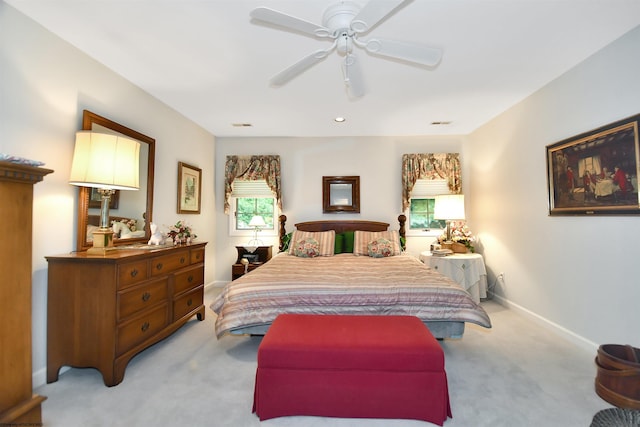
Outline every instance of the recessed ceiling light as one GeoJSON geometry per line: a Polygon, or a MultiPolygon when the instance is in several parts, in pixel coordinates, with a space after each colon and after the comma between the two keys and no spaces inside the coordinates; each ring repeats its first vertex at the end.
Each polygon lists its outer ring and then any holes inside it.
{"type": "Polygon", "coordinates": [[[337,117],[333,120],[336,121],[334,122],[341,123],[346,121],[346,118],[342,117],[337,117]]]}
{"type": "Polygon", "coordinates": [[[232,123],[232,126],[235,127],[252,127],[252,124],[250,123],[232,123]]]}
{"type": "Polygon", "coordinates": [[[449,125],[453,122],[449,121],[435,121],[431,122],[431,125],[449,125]]]}

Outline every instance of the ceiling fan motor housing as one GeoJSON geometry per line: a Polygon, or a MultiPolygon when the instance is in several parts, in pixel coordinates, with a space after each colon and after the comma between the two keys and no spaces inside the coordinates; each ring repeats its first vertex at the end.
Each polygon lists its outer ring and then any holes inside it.
{"type": "Polygon", "coordinates": [[[352,1],[341,1],[329,6],[325,11],[323,15],[323,26],[331,30],[334,37],[339,36],[341,32],[354,33],[350,28],[352,20],[359,12],[361,8],[358,4],[352,1]]]}

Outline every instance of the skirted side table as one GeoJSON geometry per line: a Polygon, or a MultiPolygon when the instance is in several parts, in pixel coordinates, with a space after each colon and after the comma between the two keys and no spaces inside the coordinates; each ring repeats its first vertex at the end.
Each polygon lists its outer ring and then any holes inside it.
{"type": "Polygon", "coordinates": [[[456,254],[445,256],[432,256],[430,251],[426,251],[421,253],[420,257],[421,261],[432,268],[454,280],[470,293],[474,301],[479,303],[481,298],[487,298],[487,280],[485,264],[482,255],[476,253],[456,254]]]}

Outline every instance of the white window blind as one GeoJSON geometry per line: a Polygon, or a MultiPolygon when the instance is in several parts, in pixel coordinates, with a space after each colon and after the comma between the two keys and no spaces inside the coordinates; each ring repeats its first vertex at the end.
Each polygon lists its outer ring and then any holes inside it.
{"type": "Polygon", "coordinates": [[[430,196],[434,196],[444,194],[449,194],[449,190],[448,185],[446,179],[418,179],[414,187],[411,192],[411,197],[417,198],[430,196]]]}
{"type": "Polygon", "coordinates": [[[232,183],[232,190],[231,197],[241,198],[252,197],[274,197],[273,193],[267,184],[265,180],[243,180],[235,179],[232,183]]]}

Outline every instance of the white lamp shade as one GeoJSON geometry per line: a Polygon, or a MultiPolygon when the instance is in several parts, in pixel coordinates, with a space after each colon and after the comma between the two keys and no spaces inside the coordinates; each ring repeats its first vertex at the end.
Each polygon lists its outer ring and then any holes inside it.
{"type": "Polygon", "coordinates": [[[250,221],[249,226],[254,227],[262,227],[266,226],[266,224],[262,216],[256,215],[257,216],[253,216],[250,221]]]}
{"type": "Polygon", "coordinates": [[[462,194],[448,194],[446,195],[439,195],[435,197],[434,215],[434,219],[447,220],[465,220],[464,197],[462,194]]]}
{"type": "Polygon", "coordinates": [[[70,177],[70,184],[80,186],[121,190],[139,190],[139,167],[140,145],[138,141],[118,135],[99,133],[88,131],[78,131],[76,135],[76,141],[70,177]]]}

